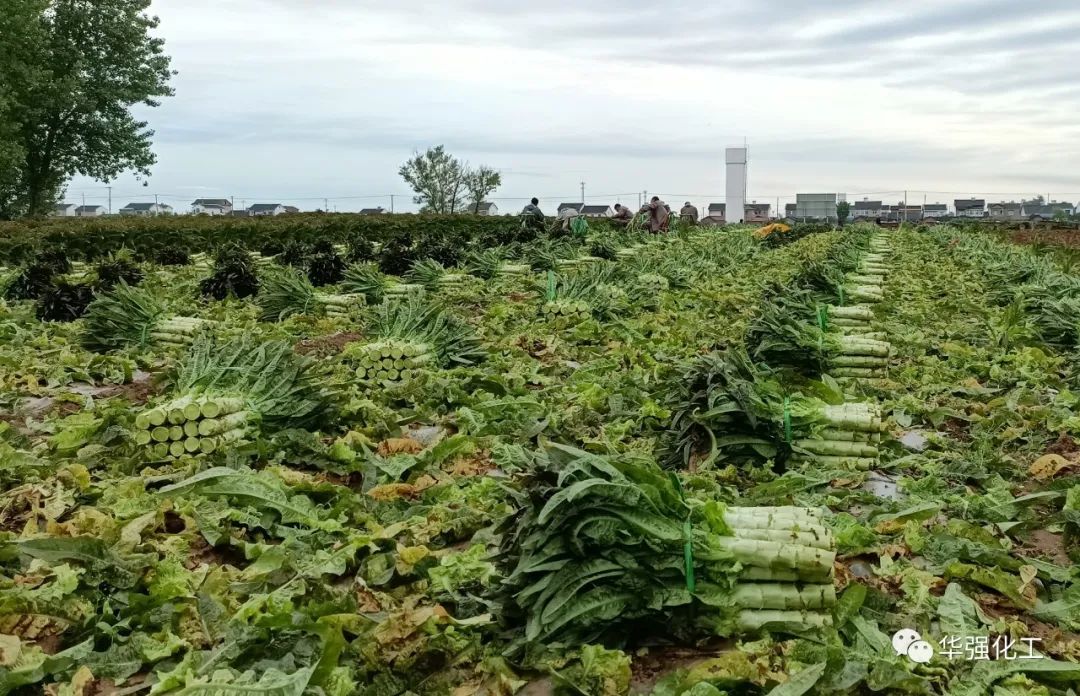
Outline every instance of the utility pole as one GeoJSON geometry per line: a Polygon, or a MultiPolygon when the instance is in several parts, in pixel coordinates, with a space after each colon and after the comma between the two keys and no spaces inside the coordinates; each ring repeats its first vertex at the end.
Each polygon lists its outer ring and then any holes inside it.
{"type": "Polygon", "coordinates": [[[159,205],[158,204],[158,194],[155,194],[155,206],[159,205]]]}
{"type": "Polygon", "coordinates": [[[583,180],[581,183],[580,181],[581,193],[581,202],[584,206],[585,200],[585,183],[583,180]]]}
{"type": "Polygon", "coordinates": [[[108,212],[111,216],[112,212],[112,186],[107,186],[108,192],[108,212]]]}
{"type": "Polygon", "coordinates": [[[85,210],[86,200],[85,193],[83,193],[82,196],[82,207],[84,208],[84,212],[85,214],[85,210]]]}
{"type": "Polygon", "coordinates": [[[390,198],[390,212],[393,213],[395,212],[395,195],[391,193],[390,198]]]}

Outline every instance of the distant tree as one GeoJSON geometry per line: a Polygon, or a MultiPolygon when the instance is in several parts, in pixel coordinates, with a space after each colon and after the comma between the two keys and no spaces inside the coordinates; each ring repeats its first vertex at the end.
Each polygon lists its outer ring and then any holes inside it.
{"type": "Polygon", "coordinates": [[[454,213],[462,207],[466,183],[466,169],[462,163],[445,151],[444,146],[440,145],[422,154],[415,152],[413,157],[400,167],[399,174],[410,186],[415,193],[414,202],[421,205],[421,212],[442,213],[454,213]]]}
{"type": "Polygon", "coordinates": [[[467,205],[476,213],[482,200],[501,185],[501,173],[485,165],[474,169],[447,153],[443,145],[439,145],[423,153],[415,152],[413,157],[400,167],[399,174],[409,185],[415,193],[413,201],[421,206],[421,212],[449,214],[466,210],[467,205]]]}
{"type": "Polygon", "coordinates": [[[839,227],[844,226],[850,213],[850,205],[847,201],[842,201],[837,203],[836,210],[839,227]]]}
{"type": "Polygon", "coordinates": [[[466,169],[465,180],[469,203],[473,213],[478,213],[480,205],[488,195],[496,190],[501,184],[501,173],[487,166],[481,166],[475,169],[466,169]]]}
{"type": "Polygon", "coordinates": [[[172,96],[170,58],[164,54],[164,40],[149,35],[159,24],[159,18],[145,14],[152,0],[7,0],[0,16],[0,108],[0,120],[6,127],[0,157],[15,158],[15,169],[0,168],[8,174],[0,179],[0,216],[48,213],[72,175],[79,174],[107,181],[131,169],[143,178],[157,159],[151,150],[153,131],[129,111],[134,105],[159,106],[158,97],[172,96]]]}

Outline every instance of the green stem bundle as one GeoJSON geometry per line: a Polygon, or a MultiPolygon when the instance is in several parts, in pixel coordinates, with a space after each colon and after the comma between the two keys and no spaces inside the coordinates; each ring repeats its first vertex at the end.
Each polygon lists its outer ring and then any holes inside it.
{"type": "Polygon", "coordinates": [[[151,457],[157,459],[175,458],[202,453],[208,454],[227,444],[239,442],[255,432],[258,421],[257,415],[245,409],[245,399],[230,396],[190,395],[175,399],[169,403],[146,410],[136,416],[134,438],[136,444],[147,448],[151,457]]]}

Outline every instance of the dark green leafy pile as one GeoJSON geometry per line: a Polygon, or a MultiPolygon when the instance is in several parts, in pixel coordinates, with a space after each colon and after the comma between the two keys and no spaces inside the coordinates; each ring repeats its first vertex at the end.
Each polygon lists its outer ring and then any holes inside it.
{"type": "Polygon", "coordinates": [[[38,299],[35,316],[44,321],[69,322],[81,318],[94,298],[94,289],[90,285],[65,282],[58,282],[46,289],[38,299]]]}
{"type": "Polygon", "coordinates": [[[346,262],[350,265],[370,262],[376,260],[376,250],[375,243],[370,238],[359,236],[349,238],[347,245],[346,262]]]}
{"type": "Polygon", "coordinates": [[[141,283],[145,275],[141,268],[133,261],[129,253],[119,253],[108,257],[95,266],[95,273],[97,278],[96,287],[105,290],[110,290],[121,282],[130,286],[136,286],[141,283]]]}
{"type": "Polygon", "coordinates": [[[524,641],[578,645],[601,641],[609,645],[633,643],[633,636],[673,636],[682,641],[767,627],[812,630],[829,624],[828,608],[833,604],[831,536],[814,514],[798,509],[729,509],[713,501],[687,501],[676,478],[660,469],[651,459],[638,456],[602,457],[553,443],[544,451],[540,472],[503,546],[509,571],[505,584],[524,625],[524,641]]]}
{"type": "Polygon", "coordinates": [[[215,258],[215,264],[210,276],[200,281],[200,291],[203,296],[221,300],[231,297],[244,298],[257,295],[259,290],[259,283],[255,264],[249,252],[237,245],[229,245],[220,249],[215,258]]]}
{"type": "Polygon", "coordinates": [[[22,269],[14,279],[10,282],[5,290],[5,299],[12,300],[29,300],[39,298],[46,292],[54,287],[56,274],[54,268],[47,264],[34,262],[22,269]]]}
{"type": "Polygon", "coordinates": [[[380,250],[377,259],[379,269],[384,273],[394,275],[402,275],[407,272],[416,261],[427,254],[420,254],[415,247],[412,235],[404,232],[394,235],[385,241],[380,250]]]}
{"type": "Polygon", "coordinates": [[[274,257],[275,263],[296,268],[302,268],[306,267],[312,251],[309,245],[303,241],[295,240],[289,240],[282,245],[280,251],[274,257]]]}
{"type": "Polygon", "coordinates": [[[48,249],[37,254],[33,262],[44,266],[52,270],[53,273],[60,275],[72,272],[73,266],[66,252],[61,249],[48,249]]]}
{"type": "Polygon", "coordinates": [[[791,453],[792,444],[803,439],[816,437],[824,430],[872,434],[881,432],[882,422],[875,410],[860,404],[842,402],[843,394],[824,384],[806,381],[800,389],[819,394],[830,401],[796,391],[778,379],[776,374],[753,363],[742,349],[730,349],[699,356],[688,365],[671,396],[672,422],[669,449],[672,464],[707,466],[722,463],[759,463],[772,458],[782,465],[791,453]]]}
{"type": "MultiPolygon", "coordinates": [[[[758,312],[748,329],[745,344],[751,358],[756,362],[776,368],[789,367],[808,375],[818,375],[825,365],[832,346],[832,339],[820,324],[818,315],[826,308],[816,304],[811,292],[790,288],[772,294],[764,299],[758,312]]],[[[820,319],[826,322],[827,315],[820,319]]]]}
{"type": "Polygon", "coordinates": [[[346,265],[336,251],[332,249],[328,251],[321,251],[314,254],[307,261],[307,276],[314,287],[321,287],[339,282],[343,279],[346,265]]]}
{"type": "Polygon", "coordinates": [[[158,250],[154,256],[155,263],[166,266],[185,266],[191,263],[190,256],[185,249],[175,246],[167,246],[158,250]]]}

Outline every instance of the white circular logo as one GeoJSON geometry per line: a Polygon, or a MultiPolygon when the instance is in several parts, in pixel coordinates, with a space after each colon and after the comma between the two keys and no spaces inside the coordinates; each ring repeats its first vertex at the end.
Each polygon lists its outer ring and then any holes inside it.
{"type": "Polygon", "coordinates": [[[925,664],[930,662],[934,655],[934,648],[929,642],[922,640],[917,640],[910,644],[907,654],[910,659],[915,662],[921,664],[925,664]]]}
{"type": "Polygon", "coordinates": [[[919,633],[912,629],[901,629],[892,636],[892,645],[897,655],[907,655],[911,645],[917,641],[922,641],[921,637],[919,633]]]}

